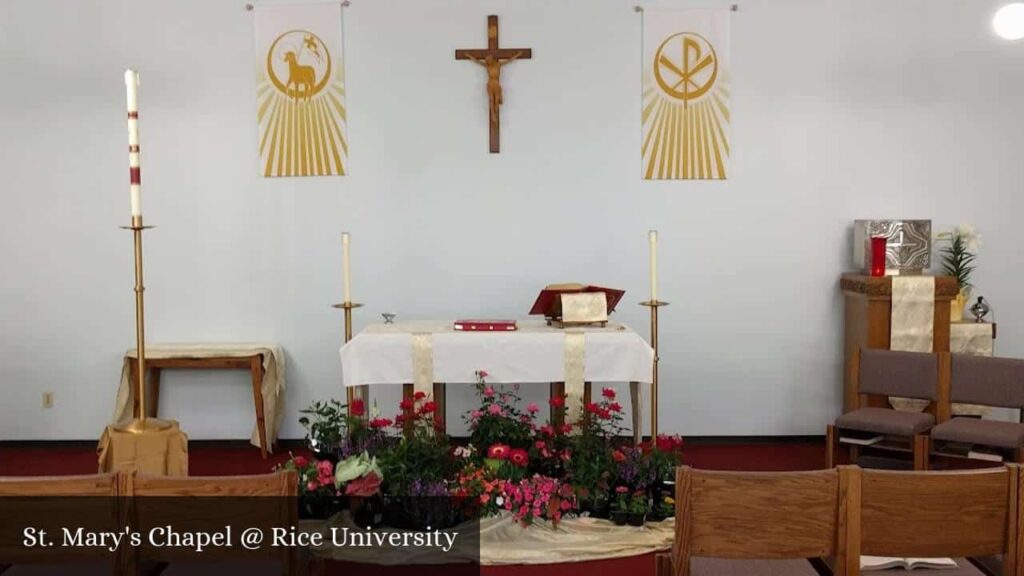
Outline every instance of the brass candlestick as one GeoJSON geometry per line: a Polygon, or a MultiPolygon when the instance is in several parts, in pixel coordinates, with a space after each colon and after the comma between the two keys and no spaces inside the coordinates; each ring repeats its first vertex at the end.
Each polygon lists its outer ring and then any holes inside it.
{"type": "Polygon", "coordinates": [[[670,303],[657,300],[649,300],[640,303],[640,305],[650,308],[651,319],[650,326],[651,333],[650,340],[650,344],[654,351],[654,357],[651,390],[651,414],[650,423],[651,437],[652,442],[656,442],[658,431],[658,397],[659,363],[660,359],[659,355],[658,334],[658,312],[660,307],[666,306],[670,303]]]}
{"type": "MultiPolygon", "coordinates": [[[[352,310],[363,306],[362,304],[349,302],[339,304],[332,305],[335,308],[344,310],[344,342],[348,342],[353,338],[352,329],[352,310]]],[[[362,386],[346,387],[346,394],[347,404],[351,405],[356,398],[361,398],[365,403],[368,399],[368,386],[362,386]]]]}
{"type": "Polygon", "coordinates": [[[139,416],[135,418],[129,423],[115,428],[119,431],[138,434],[150,431],[166,430],[172,426],[170,422],[156,418],[147,418],[147,414],[145,382],[145,338],[144,297],[142,231],[153,227],[143,225],[142,215],[133,216],[131,226],[121,228],[133,231],[135,275],[135,293],[137,356],[136,392],[139,403],[139,416]]]}

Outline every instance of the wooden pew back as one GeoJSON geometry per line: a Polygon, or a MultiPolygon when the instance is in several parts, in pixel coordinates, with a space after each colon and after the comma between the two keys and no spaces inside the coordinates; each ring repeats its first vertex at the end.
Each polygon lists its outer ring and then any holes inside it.
{"type": "Polygon", "coordinates": [[[909,557],[979,556],[1004,554],[1011,564],[1016,560],[1018,534],[1018,500],[1020,469],[1015,465],[1001,468],[942,472],[915,472],[862,470],[861,551],[865,555],[909,557]]]}

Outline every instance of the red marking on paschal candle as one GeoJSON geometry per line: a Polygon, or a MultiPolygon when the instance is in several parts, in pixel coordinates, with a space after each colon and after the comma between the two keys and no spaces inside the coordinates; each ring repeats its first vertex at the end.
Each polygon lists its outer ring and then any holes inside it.
{"type": "Polygon", "coordinates": [[[137,153],[141,150],[140,149],[139,145],[129,145],[129,152],[132,153],[137,153]]]}
{"type": "Polygon", "coordinates": [[[138,111],[129,111],[128,114],[128,118],[131,119],[137,119],[138,117],[138,111]]]}
{"type": "Polygon", "coordinates": [[[130,167],[130,184],[141,184],[141,175],[139,167],[130,167]]]}

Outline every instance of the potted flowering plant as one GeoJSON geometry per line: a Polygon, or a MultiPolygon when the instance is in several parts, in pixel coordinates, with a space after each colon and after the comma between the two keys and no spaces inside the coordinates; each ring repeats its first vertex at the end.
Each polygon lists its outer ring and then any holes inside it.
{"type": "Polygon", "coordinates": [[[455,497],[462,505],[464,516],[470,518],[495,516],[505,509],[505,488],[507,481],[502,478],[498,478],[490,467],[469,462],[458,474],[456,486],[453,492],[455,497]]]}
{"type": "Polygon", "coordinates": [[[631,491],[628,487],[619,485],[616,489],[616,498],[612,505],[612,521],[617,525],[643,526],[647,514],[650,508],[648,496],[644,491],[631,491]]]}
{"type": "Polygon", "coordinates": [[[469,444],[480,449],[484,461],[496,471],[500,471],[507,477],[518,479],[524,477],[521,473],[528,463],[529,455],[527,451],[533,443],[534,417],[539,409],[532,403],[525,412],[519,409],[518,385],[509,390],[504,387],[496,388],[486,383],[487,372],[479,369],[476,373],[477,379],[476,390],[480,398],[480,406],[467,414],[465,419],[471,432],[469,444]]]}
{"type": "MultiPolygon", "coordinates": [[[[675,495],[675,470],[682,462],[682,455],[683,439],[678,435],[667,435],[663,434],[658,436],[654,442],[645,443],[642,447],[645,453],[645,465],[649,470],[648,474],[652,479],[649,490],[652,501],[658,503],[673,499],[675,495]]],[[[659,521],[674,515],[674,508],[655,505],[647,519],[654,521],[659,521]]]]}
{"type": "Polygon", "coordinates": [[[455,477],[458,467],[448,436],[441,431],[436,418],[437,405],[426,394],[418,393],[412,398],[405,399],[399,404],[402,412],[395,417],[395,426],[406,433],[392,448],[380,454],[382,468],[387,479],[387,515],[390,523],[403,528],[424,529],[427,525],[439,529],[452,525],[458,520],[458,511],[451,501],[448,482],[455,477]]]}
{"type": "Polygon", "coordinates": [[[543,519],[550,520],[556,529],[563,515],[575,511],[577,506],[572,487],[554,478],[535,475],[515,483],[505,483],[504,507],[525,528],[535,521],[543,519]]]}
{"type": "Polygon", "coordinates": [[[943,272],[947,275],[955,277],[959,284],[960,289],[958,295],[951,303],[951,317],[954,322],[962,321],[964,313],[964,307],[969,299],[972,288],[971,276],[975,268],[974,263],[978,251],[981,246],[981,237],[972,226],[962,225],[950,231],[938,234],[937,239],[948,243],[941,250],[943,272]]]}
{"type": "Polygon", "coordinates": [[[305,519],[323,519],[328,518],[343,508],[340,495],[335,485],[334,466],[331,461],[311,459],[304,456],[298,456],[290,455],[289,460],[276,466],[274,470],[293,470],[297,472],[298,483],[299,517],[305,519]]]}
{"type": "Polygon", "coordinates": [[[357,525],[370,527],[380,525],[382,517],[381,486],[384,476],[376,457],[371,457],[366,451],[360,454],[352,456],[338,463],[334,475],[334,484],[337,490],[344,490],[344,494],[349,498],[350,507],[353,518],[357,525]]]}
{"type": "Polygon", "coordinates": [[[622,420],[622,408],[616,399],[616,392],[610,388],[603,388],[600,401],[586,404],[580,418],[576,423],[577,434],[570,437],[570,457],[566,465],[567,474],[574,486],[582,502],[581,508],[594,516],[603,516],[607,514],[608,492],[611,481],[616,472],[616,464],[613,458],[613,445],[623,431],[622,420]]]}

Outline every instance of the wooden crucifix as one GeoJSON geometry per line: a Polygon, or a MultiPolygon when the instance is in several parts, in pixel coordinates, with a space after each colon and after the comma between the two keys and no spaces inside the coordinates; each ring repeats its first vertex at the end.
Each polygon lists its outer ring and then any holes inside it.
{"type": "Polygon", "coordinates": [[[499,48],[498,25],[498,16],[489,14],[487,27],[488,45],[487,49],[456,49],[455,54],[456,60],[469,60],[484,67],[489,75],[486,87],[489,105],[490,147],[490,153],[500,153],[500,135],[499,108],[503,102],[502,89],[500,82],[500,70],[502,66],[518,59],[530,59],[532,55],[531,49],[527,48],[510,49],[506,48],[499,48]]]}

